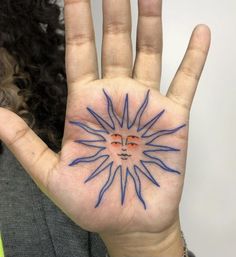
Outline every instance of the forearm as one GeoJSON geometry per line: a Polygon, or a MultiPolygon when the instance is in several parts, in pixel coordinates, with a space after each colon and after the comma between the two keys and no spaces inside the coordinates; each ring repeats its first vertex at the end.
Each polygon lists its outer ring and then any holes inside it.
{"type": "Polygon", "coordinates": [[[107,247],[110,257],[182,257],[184,253],[184,243],[182,238],[179,223],[178,221],[177,223],[167,230],[159,233],[132,233],[124,235],[107,235],[105,234],[101,235],[107,247]]]}

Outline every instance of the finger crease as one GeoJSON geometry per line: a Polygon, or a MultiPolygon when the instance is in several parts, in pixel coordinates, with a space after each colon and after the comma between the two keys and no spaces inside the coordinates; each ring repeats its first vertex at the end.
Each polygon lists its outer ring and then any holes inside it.
{"type": "Polygon", "coordinates": [[[169,97],[172,101],[180,106],[186,110],[189,111],[189,107],[187,103],[183,101],[184,100],[180,97],[176,95],[171,92],[169,92],[169,97]]]}
{"type": "Polygon", "coordinates": [[[158,18],[156,19],[162,19],[162,15],[158,14],[155,15],[151,14],[140,14],[139,17],[142,18],[156,18],[154,19],[158,18]]]}
{"type": "Polygon", "coordinates": [[[156,55],[161,54],[161,51],[159,47],[156,47],[152,45],[144,44],[138,44],[137,47],[137,52],[142,52],[149,55],[151,54],[152,56],[153,54],[156,55]]]}
{"type": "Polygon", "coordinates": [[[104,27],[104,33],[107,34],[124,34],[129,33],[131,32],[131,28],[125,24],[121,23],[123,24],[115,23],[111,23],[113,24],[106,24],[104,27]]]}
{"type": "Polygon", "coordinates": [[[42,158],[46,152],[48,152],[49,149],[46,145],[43,150],[38,154],[36,160],[35,159],[32,165],[32,166],[36,166],[37,164],[42,158]]]}
{"type": "Polygon", "coordinates": [[[190,68],[183,67],[182,66],[179,70],[180,73],[184,74],[184,76],[188,77],[195,80],[196,81],[198,81],[200,79],[200,75],[199,75],[191,70],[190,68]]]}
{"type": "Polygon", "coordinates": [[[75,4],[84,3],[88,3],[89,5],[89,0],[65,0],[64,2],[64,6],[75,4]]]}
{"type": "Polygon", "coordinates": [[[66,44],[69,45],[77,45],[77,46],[86,44],[87,43],[94,42],[95,38],[94,34],[88,35],[90,34],[76,34],[70,37],[69,35],[66,39],[66,44]]]}
{"type": "Polygon", "coordinates": [[[13,138],[13,140],[12,138],[8,144],[8,146],[11,146],[15,144],[20,140],[26,136],[31,130],[28,126],[23,129],[19,130],[18,130],[13,138]]]}
{"type": "Polygon", "coordinates": [[[197,46],[193,47],[189,47],[188,50],[189,51],[191,51],[201,53],[202,53],[205,57],[208,53],[209,52],[199,47],[195,47],[197,46]]]}

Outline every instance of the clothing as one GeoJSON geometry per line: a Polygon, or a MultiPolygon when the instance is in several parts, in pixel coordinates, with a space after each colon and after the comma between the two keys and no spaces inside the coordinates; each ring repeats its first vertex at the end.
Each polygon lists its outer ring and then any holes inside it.
{"type": "Polygon", "coordinates": [[[12,154],[4,146],[4,152],[0,156],[0,229],[4,247],[5,257],[103,257],[107,254],[104,244],[97,234],[89,233],[81,229],[62,213],[47,197],[43,195],[12,154]]]}
{"type": "Polygon", "coordinates": [[[4,254],[2,241],[1,234],[0,235],[0,257],[4,257],[4,254]]]}
{"type": "Polygon", "coordinates": [[[189,250],[188,255],[190,257],[195,257],[195,255],[191,252],[189,250]]]}

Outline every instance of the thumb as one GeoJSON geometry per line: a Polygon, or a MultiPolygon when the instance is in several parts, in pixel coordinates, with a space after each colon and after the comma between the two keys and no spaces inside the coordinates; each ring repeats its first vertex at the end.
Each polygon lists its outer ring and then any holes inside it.
{"type": "Polygon", "coordinates": [[[51,150],[29,127],[19,116],[12,112],[4,108],[0,108],[0,138],[9,149],[15,156],[21,164],[33,179],[39,186],[43,191],[47,190],[48,179],[50,172],[54,169],[58,162],[58,155],[51,150]]]}

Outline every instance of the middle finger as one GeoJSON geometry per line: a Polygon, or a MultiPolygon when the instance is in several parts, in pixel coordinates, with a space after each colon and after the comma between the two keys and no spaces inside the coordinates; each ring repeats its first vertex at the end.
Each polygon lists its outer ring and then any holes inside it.
{"type": "Polygon", "coordinates": [[[106,78],[111,78],[119,76],[132,76],[132,52],[131,29],[131,11],[130,0],[103,0],[103,13],[104,17],[103,30],[103,36],[102,59],[102,76],[106,78]]]}
{"type": "Polygon", "coordinates": [[[137,54],[134,69],[133,77],[140,82],[150,87],[159,88],[160,87],[161,71],[162,47],[162,0],[139,0],[139,17],[138,22],[137,45],[137,54]]]}

